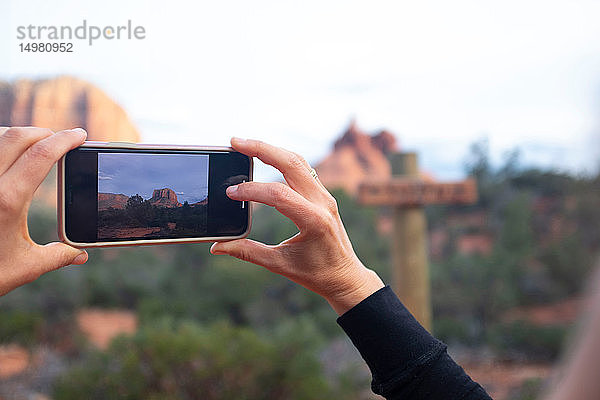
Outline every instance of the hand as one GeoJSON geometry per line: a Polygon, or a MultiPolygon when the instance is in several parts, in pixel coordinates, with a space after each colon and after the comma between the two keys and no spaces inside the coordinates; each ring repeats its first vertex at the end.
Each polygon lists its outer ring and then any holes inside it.
{"type": "Polygon", "coordinates": [[[278,211],[292,220],[299,229],[299,233],[277,245],[268,245],[248,239],[243,239],[214,243],[210,250],[214,254],[227,254],[259,265],[288,278],[325,298],[336,312],[340,315],[385,285],[374,271],[367,269],[356,256],[340,217],[335,199],[318,180],[311,175],[311,167],[303,158],[296,154],[259,141],[234,138],[230,141],[234,149],[246,155],[256,157],[265,163],[273,166],[282,173],[288,185],[281,183],[270,183],[248,182],[228,187],[227,194],[231,199],[239,201],[254,201],[275,207],[278,211]]]}
{"type": "Polygon", "coordinates": [[[20,128],[0,128],[0,296],[26,283],[33,281],[43,274],[70,264],[84,264],[88,257],[86,252],[61,243],[51,243],[44,245],[38,245],[30,238],[27,225],[27,213],[35,191],[42,182],[54,164],[67,152],[83,143],[87,135],[83,129],[66,130],[54,133],[48,129],[30,127],[20,128]]]}

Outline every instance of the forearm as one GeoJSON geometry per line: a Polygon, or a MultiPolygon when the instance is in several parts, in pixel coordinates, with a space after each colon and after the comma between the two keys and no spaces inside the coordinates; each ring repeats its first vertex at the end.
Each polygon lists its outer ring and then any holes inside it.
{"type": "Polygon", "coordinates": [[[379,290],[338,318],[338,322],[348,335],[367,363],[373,375],[372,390],[389,399],[490,399],[483,389],[468,376],[461,367],[450,358],[446,351],[446,345],[431,336],[412,316],[388,286],[379,290]]]}

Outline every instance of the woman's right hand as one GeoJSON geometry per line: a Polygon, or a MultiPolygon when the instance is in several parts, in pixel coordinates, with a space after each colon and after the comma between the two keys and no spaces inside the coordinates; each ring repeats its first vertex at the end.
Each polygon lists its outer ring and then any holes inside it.
{"type": "Polygon", "coordinates": [[[288,278],[325,298],[336,312],[340,315],[385,285],[374,271],[367,269],[356,256],[340,217],[335,199],[311,172],[311,167],[301,156],[286,150],[255,140],[248,140],[233,138],[230,143],[234,149],[246,155],[255,157],[279,170],[283,175],[288,185],[279,182],[271,183],[248,182],[229,187],[226,194],[233,200],[259,202],[273,207],[293,221],[299,230],[299,233],[277,245],[268,245],[248,239],[242,239],[215,243],[211,248],[212,254],[226,254],[259,265],[288,278]]]}

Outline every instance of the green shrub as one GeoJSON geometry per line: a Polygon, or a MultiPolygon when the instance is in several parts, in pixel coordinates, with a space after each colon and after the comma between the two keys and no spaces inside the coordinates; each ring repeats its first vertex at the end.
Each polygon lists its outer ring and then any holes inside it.
{"type": "Polygon", "coordinates": [[[454,318],[443,317],[441,318],[436,318],[433,322],[433,331],[436,337],[441,340],[448,343],[456,342],[463,343],[468,343],[470,339],[469,333],[465,321],[454,318]]]}
{"type": "Polygon", "coordinates": [[[495,349],[501,353],[509,356],[519,352],[520,357],[525,357],[531,360],[548,361],[555,360],[559,355],[562,349],[568,331],[568,327],[561,325],[539,326],[526,321],[520,320],[508,323],[499,323],[495,325],[488,330],[488,341],[495,349]]]}
{"type": "Polygon", "coordinates": [[[117,398],[124,399],[194,399],[201,398],[206,400],[229,399],[306,399],[339,398],[322,376],[321,367],[305,334],[299,334],[304,340],[290,340],[290,331],[286,329],[264,337],[246,328],[234,327],[227,323],[219,323],[206,327],[190,322],[175,324],[166,319],[153,326],[144,327],[132,338],[117,338],[106,352],[92,353],[83,364],[74,368],[64,376],[57,385],[54,395],[56,400],[117,398]]]}
{"type": "Polygon", "coordinates": [[[515,391],[510,398],[513,400],[535,400],[540,398],[541,396],[544,385],[544,380],[537,378],[530,378],[525,381],[522,386],[515,391]]]}
{"type": "Polygon", "coordinates": [[[38,337],[41,331],[43,323],[43,317],[38,313],[26,312],[16,311],[6,311],[0,312],[0,343],[18,343],[26,345],[32,344],[38,337]]]}
{"type": "Polygon", "coordinates": [[[554,281],[563,291],[564,295],[572,295],[580,290],[585,282],[585,278],[589,271],[592,264],[592,258],[585,248],[581,239],[577,233],[575,233],[564,237],[548,246],[540,250],[539,260],[545,265],[554,281]]]}

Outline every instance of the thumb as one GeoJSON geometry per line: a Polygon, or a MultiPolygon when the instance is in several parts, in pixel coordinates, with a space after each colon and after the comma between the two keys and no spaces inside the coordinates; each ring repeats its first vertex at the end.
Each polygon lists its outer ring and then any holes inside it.
{"type": "Polygon", "coordinates": [[[279,258],[279,252],[271,246],[249,239],[239,239],[225,242],[216,242],[211,246],[210,253],[217,255],[226,254],[232,256],[241,260],[250,262],[270,269],[275,268],[279,258]]]}
{"type": "Polygon", "coordinates": [[[88,259],[88,255],[86,251],[78,249],[63,243],[58,242],[55,242],[44,245],[37,245],[38,251],[40,274],[55,270],[71,264],[80,265],[85,263],[88,259]]]}

